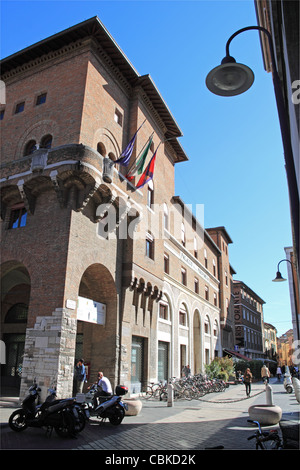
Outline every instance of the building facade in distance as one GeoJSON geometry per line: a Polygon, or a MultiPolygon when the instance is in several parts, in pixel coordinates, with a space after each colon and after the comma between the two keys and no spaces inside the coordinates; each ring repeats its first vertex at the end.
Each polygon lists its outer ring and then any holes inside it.
{"type": "Polygon", "coordinates": [[[263,312],[263,305],[265,302],[251,289],[242,281],[233,280],[234,304],[235,329],[236,339],[236,344],[240,351],[246,356],[252,359],[264,358],[264,348],[263,335],[264,331],[263,312]]]}

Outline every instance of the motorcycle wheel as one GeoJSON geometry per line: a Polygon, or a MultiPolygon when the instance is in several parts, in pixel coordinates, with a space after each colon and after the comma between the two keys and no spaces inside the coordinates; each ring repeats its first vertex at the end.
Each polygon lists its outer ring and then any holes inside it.
{"type": "Polygon", "coordinates": [[[289,393],[289,394],[293,392],[293,389],[289,384],[286,388],[287,393],[289,393]]]}
{"type": "Polygon", "coordinates": [[[112,416],[109,416],[109,420],[112,425],[117,425],[121,424],[122,421],[125,415],[125,413],[124,409],[120,407],[116,407],[112,416]]]}
{"type": "Polygon", "coordinates": [[[20,409],[15,411],[14,411],[9,418],[9,425],[12,430],[16,432],[20,432],[26,429],[28,426],[26,422],[26,416],[24,410],[20,409]]]}
{"type": "Polygon", "coordinates": [[[61,422],[59,426],[55,426],[54,429],[58,436],[65,438],[70,437],[74,437],[77,431],[74,417],[71,414],[67,413],[63,413],[61,422]]]}
{"type": "Polygon", "coordinates": [[[78,417],[76,420],[75,429],[76,433],[79,432],[81,432],[85,427],[86,422],[86,418],[85,414],[83,410],[78,410],[78,417]]]}

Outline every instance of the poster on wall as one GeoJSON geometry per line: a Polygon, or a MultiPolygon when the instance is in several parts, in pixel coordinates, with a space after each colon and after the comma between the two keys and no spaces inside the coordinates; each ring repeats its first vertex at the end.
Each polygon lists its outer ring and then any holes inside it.
{"type": "Polygon", "coordinates": [[[94,301],[94,300],[78,296],[77,309],[77,320],[94,323],[96,324],[105,325],[106,315],[106,304],[94,301]]]}

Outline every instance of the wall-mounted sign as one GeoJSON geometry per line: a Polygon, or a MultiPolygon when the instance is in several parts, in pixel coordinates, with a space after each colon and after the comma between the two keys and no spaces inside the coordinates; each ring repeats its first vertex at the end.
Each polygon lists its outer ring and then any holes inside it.
{"type": "Polygon", "coordinates": [[[85,321],[102,325],[105,325],[106,317],[106,304],[96,302],[91,299],[86,298],[78,296],[77,309],[77,320],[85,321]]]}

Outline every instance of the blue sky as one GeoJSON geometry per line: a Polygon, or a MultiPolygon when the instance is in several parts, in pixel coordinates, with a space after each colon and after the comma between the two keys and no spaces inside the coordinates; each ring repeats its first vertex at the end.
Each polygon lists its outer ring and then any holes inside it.
{"type": "MultiPolygon", "coordinates": [[[[246,32],[235,38],[231,44],[230,52],[238,62],[245,63],[254,70],[255,80],[252,88],[242,95],[230,98],[214,96],[205,87],[205,75],[225,57],[225,45],[228,38],[238,29],[257,24],[253,0],[212,0],[92,1],[12,1],[1,0],[1,59],[62,30],[94,16],[98,16],[140,75],[150,74],[183,133],[180,142],[189,157],[189,162],[176,165],[176,193],[188,204],[204,204],[205,228],[224,225],[233,241],[230,250],[231,264],[237,273],[235,279],[242,280],[265,300],[264,319],[276,326],[279,336],[292,327],[288,283],[272,283],[278,262],[285,257],[284,247],[291,245],[291,229],[287,186],[281,137],[271,75],[264,71],[258,31],[246,32]]],[[[286,263],[281,263],[282,276],[287,277],[286,263]]]]}

